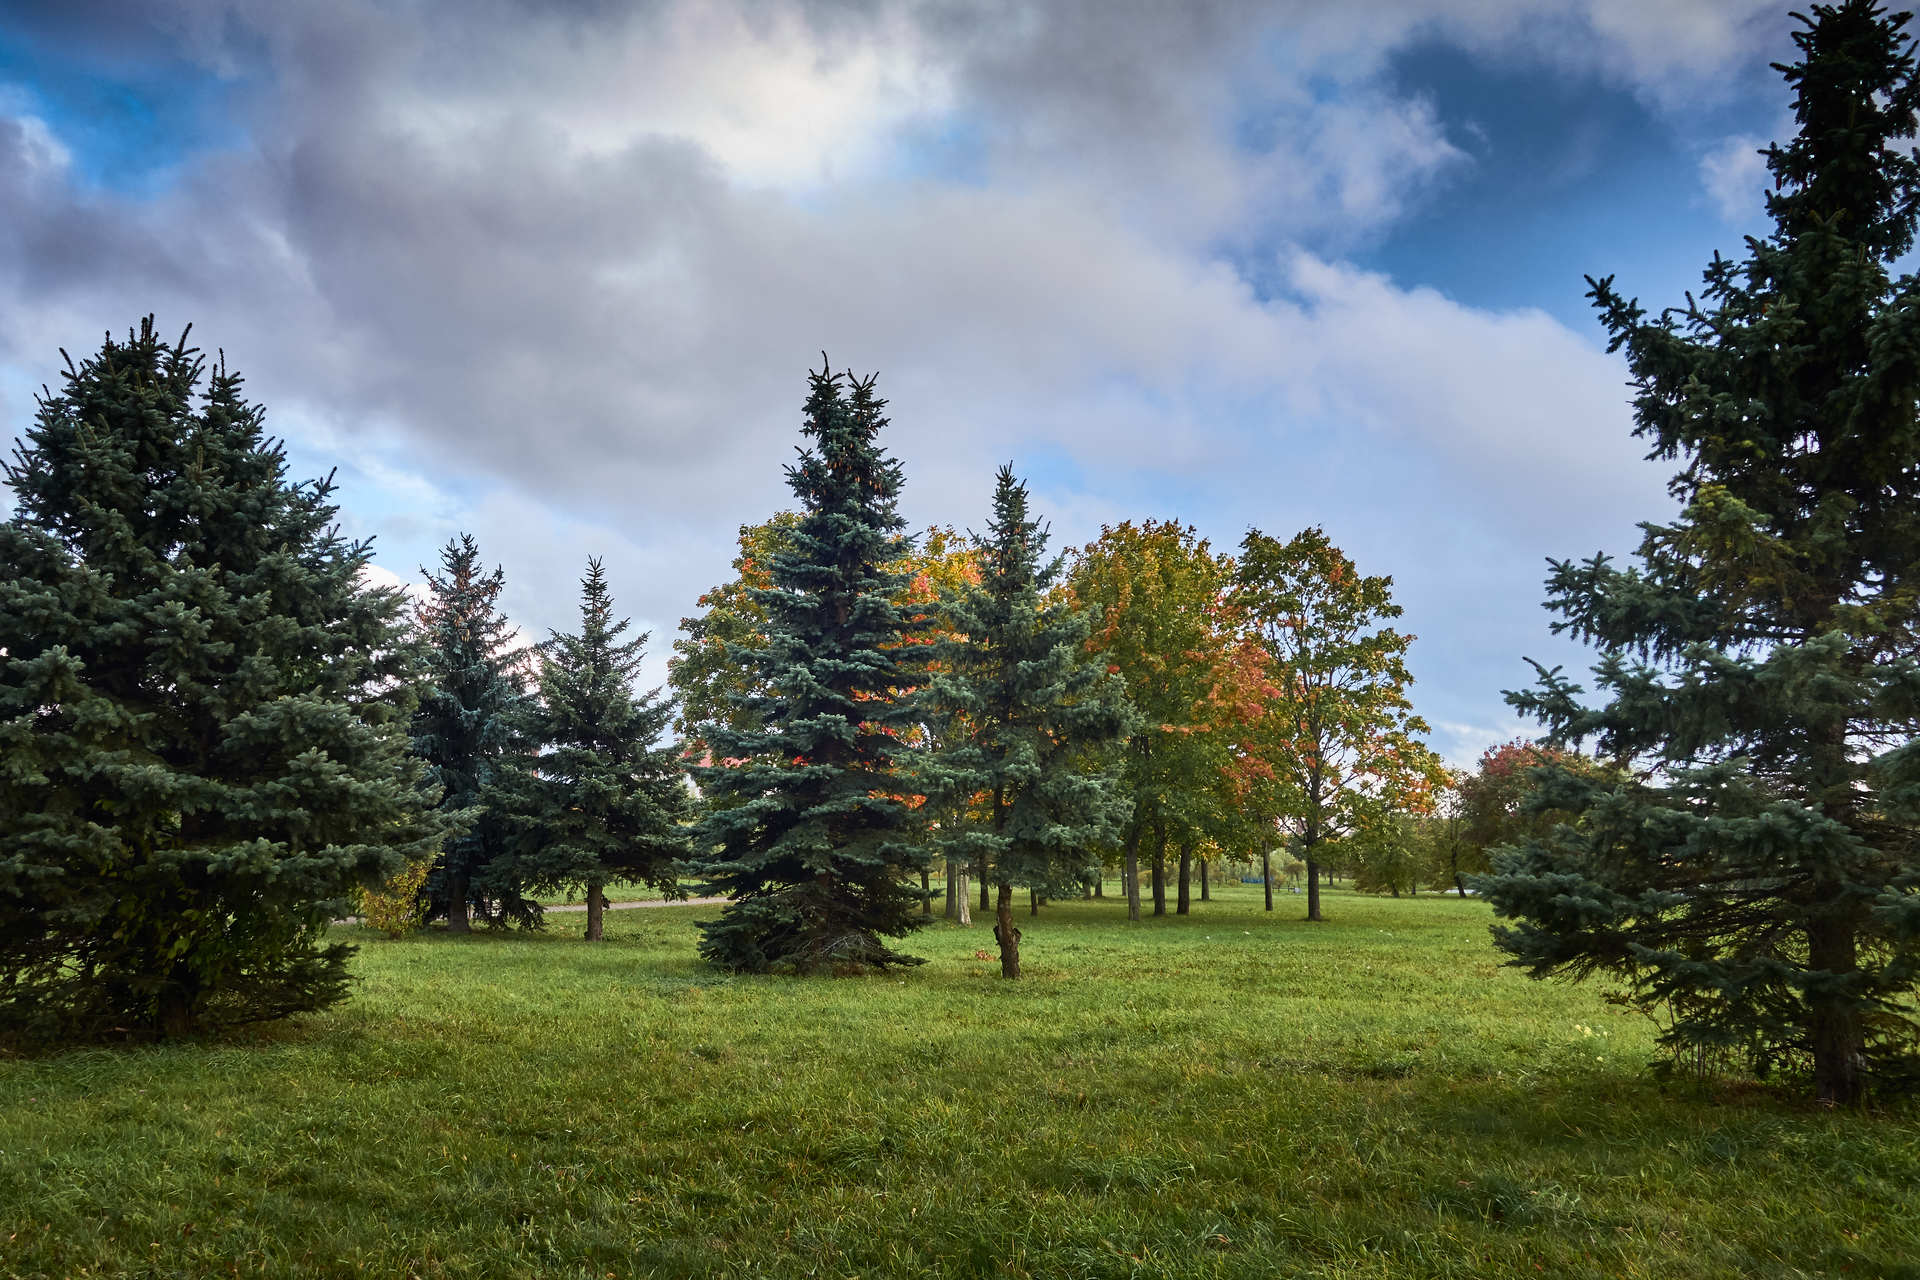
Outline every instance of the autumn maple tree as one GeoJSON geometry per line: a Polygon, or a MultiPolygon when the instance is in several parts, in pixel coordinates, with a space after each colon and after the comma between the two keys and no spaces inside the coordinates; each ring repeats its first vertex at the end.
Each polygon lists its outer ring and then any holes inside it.
{"type": "Polygon", "coordinates": [[[1219,730],[1219,689],[1232,678],[1226,668],[1231,632],[1223,613],[1223,597],[1232,575],[1231,561],[1214,553],[1192,527],[1173,521],[1147,521],[1104,528],[1099,539],[1080,550],[1070,580],[1074,601],[1093,616],[1089,645],[1125,682],[1128,696],[1140,718],[1123,751],[1123,782],[1133,806],[1121,832],[1129,919],[1140,919],[1139,869],[1141,848],[1148,850],[1155,915],[1166,914],[1166,853],[1171,843],[1189,851],[1205,836],[1231,739],[1219,730]]]}
{"type": "Polygon", "coordinates": [[[1291,829],[1307,866],[1308,920],[1320,920],[1319,855],[1324,843],[1352,834],[1376,814],[1423,809],[1438,777],[1439,763],[1420,740],[1428,725],[1412,712],[1407,690],[1413,681],[1404,658],[1413,637],[1383,625],[1403,612],[1391,599],[1391,578],[1363,575],[1317,526],[1284,543],[1252,529],[1243,540],[1231,597],[1251,638],[1264,650],[1273,692],[1261,744],[1272,806],[1291,829]]]}

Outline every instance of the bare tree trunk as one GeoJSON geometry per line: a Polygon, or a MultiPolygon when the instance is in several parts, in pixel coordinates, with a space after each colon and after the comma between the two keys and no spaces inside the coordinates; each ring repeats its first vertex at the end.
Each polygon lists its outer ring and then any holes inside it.
{"type": "MultiPolygon", "coordinates": [[[[1848,1003],[1844,992],[1809,994],[1814,1083],[1819,1100],[1846,1106],[1858,1105],[1864,1097],[1865,1035],[1859,1008],[1848,1003]]],[[[1856,939],[1852,920],[1828,916],[1815,920],[1809,928],[1809,968],[1844,978],[1858,971],[1856,939]]]]}
{"type": "Polygon", "coordinates": [[[466,871],[462,869],[449,872],[447,889],[448,895],[448,932],[456,934],[470,933],[468,893],[469,881],[466,871]]]}
{"type": "Polygon", "coordinates": [[[1179,853],[1176,914],[1185,915],[1190,913],[1190,886],[1193,858],[1193,851],[1191,843],[1184,843],[1180,846],[1179,853]]]}
{"type": "Polygon", "coordinates": [[[957,923],[964,927],[971,927],[971,896],[967,882],[967,873],[963,865],[958,874],[957,894],[955,900],[957,904],[957,923]]]}
{"type": "Polygon", "coordinates": [[[923,865],[920,873],[923,904],[923,915],[931,915],[931,902],[932,896],[930,878],[930,867],[923,865]]]}
{"type": "Polygon", "coordinates": [[[956,892],[960,879],[964,878],[964,872],[959,870],[959,865],[956,859],[950,857],[946,859],[945,876],[945,918],[949,920],[958,920],[960,913],[959,905],[960,897],[956,892]]]}
{"type": "Polygon", "coordinates": [[[1273,889],[1270,850],[1263,847],[1261,854],[1262,872],[1262,877],[1265,890],[1265,910],[1271,913],[1274,909],[1274,896],[1273,889]]]}
{"type": "Polygon", "coordinates": [[[1306,919],[1310,921],[1321,921],[1319,868],[1311,855],[1311,844],[1308,849],[1306,878],[1308,882],[1308,910],[1306,919]]]}
{"type": "Polygon", "coordinates": [[[1204,857],[1199,860],[1200,880],[1200,901],[1205,902],[1210,901],[1210,886],[1209,869],[1210,859],[1204,857]]]}
{"type": "Polygon", "coordinates": [[[598,882],[589,882],[587,886],[586,901],[586,921],[585,938],[589,941],[603,941],[603,917],[605,901],[602,885],[598,882]]]}
{"type": "Polygon", "coordinates": [[[159,993],[157,1013],[159,1034],[163,1039],[174,1040],[189,1034],[194,1028],[194,1007],[197,985],[195,978],[184,962],[176,961],[171,967],[167,981],[159,993]]]}
{"type": "Polygon", "coordinates": [[[1154,916],[1161,917],[1166,914],[1166,871],[1165,860],[1166,840],[1163,823],[1156,819],[1154,846],[1151,864],[1151,884],[1154,916]]]}
{"type": "Polygon", "coordinates": [[[1012,886],[1003,882],[998,888],[996,916],[997,920],[994,931],[995,937],[999,945],[1003,978],[1016,979],[1020,977],[1019,943],[1022,932],[1013,926],[1012,909],[1012,886]]]}
{"type": "Polygon", "coordinates": [[[1097,899],[1104,899],[1104,867],[1102,867],[1100,872],[1094,881],[1093,886],[1092,896],[1097,899]]]}
{"type": "Polygon", "coordinates": [[[1030,916],[1037,916],[1040,904],[1040,897],[1037,890],[1030,887],[1029,893],[1030,899],[1030,916]]]}
{"type": "Polygon", "coordinates": [[[1140,828],[1137,822],[1130,830],[1125,850],[1124,869],[1125,890],[1129,922],[1138,922],[1141,918],[1138,876],[1139,872],[1138,848],[1140,836],[1140,828]]]}
{"type": "Polygon", "coordinates": [[[975,869],[979,880],[979,909],[983,915],[992,908],[989,898],[990,887],[989,882],[989,871],[986,852],[983,850],[978,856],[975,869]]]}

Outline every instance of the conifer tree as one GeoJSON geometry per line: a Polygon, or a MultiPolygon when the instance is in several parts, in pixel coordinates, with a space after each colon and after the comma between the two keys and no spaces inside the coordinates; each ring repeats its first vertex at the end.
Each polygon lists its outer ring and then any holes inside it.
{"type": "Polygon", "coordinates": [[[927,760],[924,772],[929,795],[974,799],[967,818],[944,832],[939,844],[951,858],[984,866],[997,891],[997,938],[1004,978],[1020,977],[1020,931],[1013,924],[1011,903],[1015,886],[1057,895],[1099,869],[1097,846],[1116,837],[1129,806],[1102,754],[1128,737],[1135,722],[1122,679],[1086,651],[1091,619],[1064,594],[1047,592],[1060,574],[1063,558],[1043,559],[1048,530],[1029,514],[1027,491],[1007,465],[999,470],[987,534],[976,542],[980,583],[947,598],[947,624],[954,634],[932,647],[938,671],[928,682],[928,703],[935,718],[958,726],[955,739],[927,760]]]}
{"type": "Polygon", "coordinates": [[[787,476],[800,503],[799,522],[773,556],[770,587],[750,592],[764,612],[765,645],[750,651],[756,677],[731,696],[738,714],[697,727],[718,763],[693,770],[706,799],[694,844],[709,887],[731,897],[719,920],[702,926],[701,954],[723,970],[806,973],[853,972],[919,962],[880,941],[903,936],[922,923],[918,891],[903,881],[927,856],[911,841],[917,825],[899,788],[914,708],[902,693],[916,681],[914,648],[900,644],[910,629],[909,607],[898,603],[908,576],[897,567],[911,548],[896,507],[902,468],[875,443],[886,422],[873,380],[823,371],[811,375],[802,431],[811,441],[787,476]]]}
{"type": "Polygon", "coordinates": [[[676,875],[689,847],[683,823],[690,800],[675,750],[662,742],[673,708],[656,690],[636,695],[634,684],[648,636],[644,633],[622,641],[631,620],[616,618],[601,561],[591,558],[582,585],[580,631],[553,634],[540,653],[537,698],[529,713],[528,736],[541,750],[510,782],[509,808],[515,829],[511,844],[514,879],[532,888],[583,890],[587,908],[586,939],[602,939],[606,884],[615,880],[647,883],[667,897],[683,897],[676,875]]]}
{"type": "Polygon", "coordinates": [[[463,828],[447,838],[427,883],[428,919],[447,919],[449,932],[466,933],[473,914],[491,924],[507,922],[538,928],[542,909],[526,895],[507,850],[512,799],[505,787],[531,751],[524,732],[529,704],[522,671],[526,652],[512,643],[512,626],[496,605],[505,580],[501,568],[482,572],[475,538],[463,533],[442,548],[440,575],[422,568],[429,595],[416,609],[428,675],[413,722],[413,746],[444,790],[442,809],[459,816],[463,828]]]}
{"type": "Polygon", "coordinates": [[[1550,765],[1536,771],[1535,802],[1578,817],[1500,857],[1480,888],[1511,923],[1496,938],[1532,975],[1605,973],[1624,980],[1634,1003],[1667,1017],[1670,1048],[1742,1057],[1754,1070],[1804,1066],[1819,1098],[1849,1105],[1914,1061],[1913,987],[1920,963],[1920,654],[1915,651],[1920,572],[1920,278],[1890,274],[1914,243],[1920,176],[1912,145],[1920,94],[1906,21],[1865,0],[1815,6],[1794,36],[1802,60],[1781,70],[1792,87],[1798,135],[1769,149],[1771,235],[1748,241],[1745,260],[1713,259],[1699,300],[1652,318],[1599,279],[1590,294],[1634,377],[1636,429],[1657,457],[1683,463],[1670,488],[1684,509],[1669,523],[1644,525],[1638,567],[1621,569],[1604,557],[1552,564],[1549,605],[1563,629],[1598,646],[1599,707],[1555,669],[1511,702],[1545,721],[1556,745],[1597,738],[1601,754],[1636,771],[1625,780],[1550,765]]]}
{"type": "Polygon", "coordinates": [[[345,994],[347,946],[322,941],[356,884],[371,884],[430,849],[442,832],[424,770],[406,754],[412,664],[399,593],[362,584],[370,547],[338,535],[331,481],[289,482],[282,449],[263,434],[263,410],[243,399],[241,377],[219,362],[196,400],[207,363],[191,347],[158,339],[150,316],[123,342],[109,337],[95,357],[67,368],[60,393],[48,391],[5,473],[19,506],[0,528],[0,1027],[32,1034],[169,1036],[325,1007],[345,994]]]}

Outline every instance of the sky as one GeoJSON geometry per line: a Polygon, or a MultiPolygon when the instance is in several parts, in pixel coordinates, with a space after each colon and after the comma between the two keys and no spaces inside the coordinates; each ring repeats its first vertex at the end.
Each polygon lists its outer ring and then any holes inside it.
{"type": "Polygon", "coordinates": [[[1179,519],[1227,552],[1253,527],[1282,539],[1317,524],[1368,574],[1391,575],[1432,745],[1456,764],[1529,729],[1501,697],[1533,680],[1527,658],[1583,670],[1591,657],[1548,629],[1546,559],[1632,552],[1639,522],[1667,516],[1666,471],[1631,434],[1626,368],[1591,315],[1585,276],[1608,276],[1655,308],[1679,303],[1711,256],[1765,231],[1761,145],[1792,130],[1786,88],[1768,63],[1792,57],[1790,6],[1746,0],[1046,0],[654,0],[11,1],[0,8],[0,438],[27,428],[40,385],[148,313],[239,369],[301,478],[336,470],[342,524],[395,580],[415,581],[460,530],[506,570],[506,610],[532,636],[574,624],[585,557],[602,556],[619,606],[647,631],[653,681],[701,591],[727,578],[738,527],[782,510],[810,367],[878,373],[910,522],[983,528],[996,466],[1011,461],[1065,549],[1124,519],[1179,519]]]}

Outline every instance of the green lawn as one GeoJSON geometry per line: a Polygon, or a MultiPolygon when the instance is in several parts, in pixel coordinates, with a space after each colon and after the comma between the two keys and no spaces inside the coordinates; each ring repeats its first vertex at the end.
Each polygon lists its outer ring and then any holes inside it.
{"type": "Polygon", "coordinates": [[[1329,896],[1329,924],[1302,924],[1300,897],[1264,916],[1256,889],[1237,885],[1190,916],[1126,926],[1116,902],[1064,904],[1026,918],[1026,980],[1000,982],[988,930],[934,926],[913,943],[930,963],[898,977],[845,980],[724,979],[695,962],[692,923],[717,907],[610,912],[606,945],[587,945],[559,920],[551,936],[365,942],[351,1003],[255,1041],[0,1061],[0,1275],[837,1276],[1920,1276],[1920,1114],[1838,1115],[1753,1090],[1664,1091],[1647,1077],[1648,1031],[1587,988],[1531,983],[1496,967],[1481,903],[1329,896]]]}

